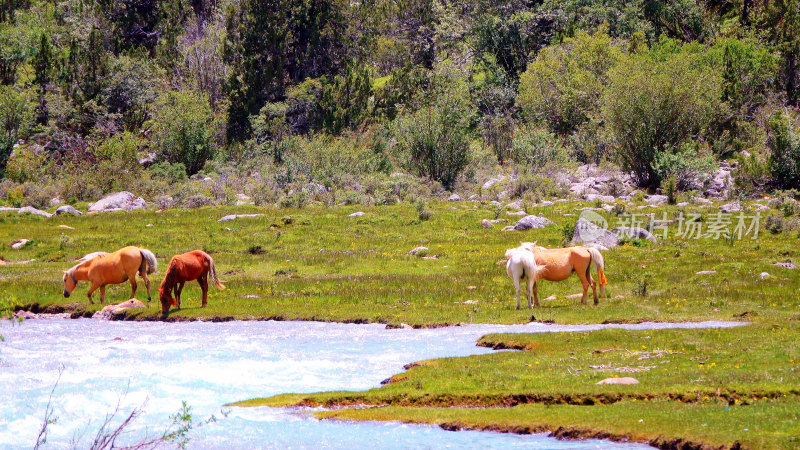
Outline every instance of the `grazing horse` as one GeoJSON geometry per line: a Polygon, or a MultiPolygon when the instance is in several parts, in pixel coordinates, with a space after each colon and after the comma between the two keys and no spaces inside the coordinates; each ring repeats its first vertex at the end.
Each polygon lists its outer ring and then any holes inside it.
{"type": "Polygon", "coordinates": [[[562,281],[570,277],[572,273],[576,273],[581,281],[583,289],[581,304],[585,304],[589,285],[592,287],[593,293],[594,305],[598,305],[597,284],[589,272],[593,264],[597,270],[601,296],[605,293],[604,285],[608,283],[603,271],[604,267],[603,257],[597,249],[589,247],[573,247],[550,249],[538,246],[534,243],[522,243],[521,248],[531,251],[539,268],[536,279],[533,284],[534,304],[539,307],[537,280],[541,279],[552,281],[562,281]]]}
{"type": "Polygon", "coordinates": [[[527,278],[527,285],[526,294],[529,309],[532,308],[531,296],[532,288],[537,278],[537,274],[541,269],[536,263],[533,253],[526,248],[521,246],[513,249],[508,249],[505,254],[507,262],[506,263],[507,274],[511,277],[515,285],[517,302],[516,309],[520,310],[520,282],[523,278],[527,278]]]}
{"type": "Polygon", "coordinates": [[[186,281],[197,280],[202,290],[202,307],[207,306],[208,284],[207,278],[209,273],[216,287],[220,289],[225,289],[224,284],[218,280],[212,257],[203,251],[197,250],[174,256],[171,260],[167,269],[165,277],[159,289],[159,296],[162,306],[162,313],[168,312],[170,305],[176,305],[179,310],[181,306],[180,295],[186,281]],[[175,298],[171,296],[174,290],[175,298]]]}
{"type": "Polygon", "coordinates": [[[92,283],[87,295],[90,303],[93,303],[92,295],[95,290],[100,289],[101,303],[105,301],[105,286],[111,284],[119,284],[129,280],[132,288],[131,298],[135,297],[137,287],[136,278],[136,272],[144,280],[148,296],[148,303],[151,299],[150,292],[150,283],[147,275],[155,272],[157,268],[157,261],[155,255],[147,249],[130,246],[109,254],[98,252],[85,256],[80,263],[64,272],[63,280],[64,284],[63,296],[68,298],[80,280],[92,283]]]}

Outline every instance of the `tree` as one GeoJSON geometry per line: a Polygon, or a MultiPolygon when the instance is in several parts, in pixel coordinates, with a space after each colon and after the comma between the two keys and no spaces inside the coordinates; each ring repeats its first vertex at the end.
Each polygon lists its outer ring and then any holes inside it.
{"type": "Polygon", "coordinates": [[[331,81],[323,77],[322,96],[319,103],[320,117],[319,122],[324,130],[332,134],[337,134],[344,129],[359,125],[368,115],[370,111],[370,101],[372,94],[370,71],[367,67],[349,66],[343,76],[335,75],[331,81]]]}
{"type": "Polygon", "coordinates": [[[37,122],[41,124],[47,124],[48,120],[48,114],[45,96],[48,86],[52,80],[52,74],[54,63],[53,49],[46,34],[42,33],[38,50],[34,56],[33,60],[34,74],[34,81],[39,87],[39,102],[37,114],[37,122]]]}
{"type": "Polygon", "coordinates": [[[521,76],[517,103],[527,117],[547,125],[554,131],[560,133],[571,133],[599,112],[600,100],[608,82],[608,71],[621,60],[622,53],[612,42],[610,36],[600,31],[593,35],[582,32],[558,45],[545,48],[529,65],[525,73],[521,76]]]}
{"type": "Polygon", "coordinates": [[[34,121],[34,107],[25,92],[21,92],[15,86],[0,86],[0,175],[2,175],[9,157],[18,139],[26,137],[34,121]]]}
{"type": "Polygon", "coordinates": [[[769,121],[769,131],[767,145],[770,151],[769,168],[777,187],[787,189],[800,187],[800,128],[792,117],[781,111],[777,111],[769,121]]]}
{"type": "Polygon", "coordinates": [[[215,128],[214,116],[206,94],[193,91],[186,91],[182,92],[170,91],[161,96],[156,103],[156,111],[153,118],[149,123],[152,131],[152,140],[158,159],[174,164],[183,163],[189,175],[196,174],[213,155],[214,149],[212,142],[213,132],[215,128]]]}
{"type": "Polygon", "coordinates": [[[602,115],[613,135],[615,153],[624,169],[632,172],[636,181],[640,186],[654,188],[660,185],[660,175],[654,166],[657,154],[666,151],[673,151],[686,140],[702,138],[713,118],[722,108],[719,74],[696,63],[696,56],[683,51],[662,55],[663,49],[653,49],[651,52],[627,57],[610,73],[610,84],[603,97],[602,115]]]}

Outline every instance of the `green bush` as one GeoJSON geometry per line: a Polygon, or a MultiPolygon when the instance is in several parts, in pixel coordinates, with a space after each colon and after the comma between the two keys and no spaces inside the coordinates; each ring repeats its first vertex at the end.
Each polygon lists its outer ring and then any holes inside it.
{"type": "Polygon", "coordinates": [[[25,91],[21,91],[15,86],[0,85],[0,176],[2,176],[6,166],[7,161],[18,139],[25,139],[34,123],[35,113],[33,104],[29,95],[25,91]]]}
{"type": "Polygon", "coordinates": [[[189,175],[199,172],[208,160],[212,158],[214,153],[213,137],[216,124],[213,112],[209,104],[207,95],[193,91],[186,91],[182,92],[172,91],[160,96],[155,106],[157,110],[150,124],[152,131],[152,141],[159,159],[173,164],[182,163],[189,175]]]}
{"type": "Polygon", "coordinates": [[[675,190],[685,191],[696,187],[695,183],[701,185],[709,178],[711,173],[716,166],[716,160],[710,151],[705,150],[695,143],[691,142],[684,142],[675,150],[670,149],[655,153],[652,167],[663,184],[665,180],[673,179],[675,190]]]}
{"type": "Polygon", "coordinates": [[[714,118],[722,109],[719,74],[706,67],[697,64],[693,46],[688,44],[683,48],[669,49],[677,44],[667,41],[649,52],[631,55],[610,72],[610,84],[603,97],[603,115],[615,141],[614,152],[624,170],[632,172],[636,182],[641,186],[658,187],[662,177],[655,165],[658,153],[677,150],[680,144],[692,137],[702,136],[714,118]]]}
{"type": "Polygon", "coordinates": [[[777,111],[769,121],[769,134],[767,145],[770,151],[769,168],[777,186],[783,188],[791,188],[800,186],[800,128],[792,117],[781,111],[777,111]]]}
{"type": "Polygon", "coordinates": [[[558,45],[544,48],[521,76],[517,103],[527,117],[548,126],[552,130],[561,133],[570,133],[599,112],[602,95],[608,82],[608,71],[615,66],[621,58],[622,54],[609,36],[601,31],[592,35],[582,32],[558,45]]]}
{"type": "Polygon", "coordinates": [[[179,162],[180,163],[171,164],[165,161],[164,161],[151,165],[148,169],[151,178],[164,181],[170,184],[173,184],[186,179],[186,170],[184,164],[179,162]]]}
{"type": "Polygon", "coordinates": [[[566,151],[557,136],[544,129],[533,126],[528,126],[517,131],[513,138],[510,156],[516,163],[520,164],[533,171],[539,170],[552,163],[563,163],[568,159],[566,151]]]}
{"type": "Polygon", "coordinates": [[[451,189],[458,176],[469,163],[470,153],[468,130],[470,117],[473,111],[472,107],[467,97],[466,86],[460,81],[452,81],[450,85],[444,87],[441,92],[434,93],[433,102],[412,113],[405,114],[396,121],[395,137],[400,150],[404,155],[408,165],[419,175],[442,183],[447,190],[451,189]]]}

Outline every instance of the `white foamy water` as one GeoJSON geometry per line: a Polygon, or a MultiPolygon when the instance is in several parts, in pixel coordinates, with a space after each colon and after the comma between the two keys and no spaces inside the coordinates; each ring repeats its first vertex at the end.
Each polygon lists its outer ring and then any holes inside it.
{"type": "Polygon", "coordinates": [[[584,331],[613,327],[629,329],[722,327],[738,325],[730,322],[703,322],[687,324],[646,323],[633,325],[599,325],[573,326],[533,324],[511,326],[475,325],[425,330],[388,329],[378,324],[362,325],[307,322],[236,322],[216,323],[110,322],[87,319],[73,320],[29,320],[18,325],[1,322],[0,332],[6,339],[0,343],[0,448],[31,448],[36,440],[52,387],[62,372],[51,403],[57,422],[49,426],[47,448],[88,447],[106,416],[120,403],[120,410],[115,425],[135,407],[144,405],[144,411],[123,441],[131,443],[145,435],[160,436],[185,399],[197,421],[215,415],[219,420],[191,430],[189,448],[580,448],[635,448],[639,446],[601,441],[560,441],[541,435],[520,436],[508,434],[463,431],[454,433],[436,427],[388,423],[351,423],[320,421],[294,410],[269,408],[230,408],[226,418],[220,412],[225,403],[283,393],[304,393],[337,390],[363,390],[379,386],[380,381],[402,371],[406,363],[432,358],[484,354],[493,350],[475,346],[477,339],[486,333],[584,331]]]}

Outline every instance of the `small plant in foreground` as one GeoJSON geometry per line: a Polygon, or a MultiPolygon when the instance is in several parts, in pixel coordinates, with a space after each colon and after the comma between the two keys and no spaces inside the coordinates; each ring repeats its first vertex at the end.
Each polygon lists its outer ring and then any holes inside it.
{"type": "Polygon", "coordinates": [[[415,203],[415,207],[418,213],[419,221],[426,221],[431,218],[433,214],[427,207],[426,203],[420,199],[415,203]]]}

